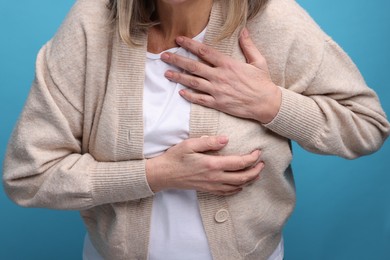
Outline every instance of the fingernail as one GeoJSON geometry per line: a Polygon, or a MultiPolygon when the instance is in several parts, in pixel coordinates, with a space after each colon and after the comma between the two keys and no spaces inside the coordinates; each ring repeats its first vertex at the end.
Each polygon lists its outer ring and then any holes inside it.
{"type": "Polygon", "coordinates": [[[260,154],[260,150],[256,150],[252,152],[255,153],[258,157],[260,154]]]}
{"type": "Polygon", "coordinates": [[[247,38],[249,35],[249,33],[246,27],[242,30],[242,34],[241,32],[242,37],[247,38]]]}
{"type": "Polygon", "coordinates": [[[184,42],[184,38],[181,36],[180,36],[176,38],[176,42],[179,44],[183,43],[184,42]]]}
{"type": "Polygon", "coordinates": [[[173,73],[170,71],[166,71],[165,73],[165,77],[167,77],[169,79],[173,77],[173,73]]]}
{"type": "Polygon", "coordinates": [[[161,55],[161,59],[164,60],[168,60],[170,56],[169,53],[164,53],[162,54],[161,55]]]}
{"type": "Polygon", "coordinates": [[[220,144],[224,144],[228,143],[228,137],[224,136],[219,136],[218,139],[218,141],[220,144]]]}
{"type": "Polygon", "coordinates": [[[260,168],[263,169],[265,165],[263,162],[258,163],[260,164],[260,168]]]}

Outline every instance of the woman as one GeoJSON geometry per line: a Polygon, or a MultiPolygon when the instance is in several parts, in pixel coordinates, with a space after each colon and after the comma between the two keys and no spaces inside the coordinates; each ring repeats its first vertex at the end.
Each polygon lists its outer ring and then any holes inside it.
{"type": "Polygon", "coordinates": [[[295,193],[290,163],[292,157],[289,140],[297,141],[304,148],[314,152],[353,158],[376,151],[390,133],[390,126],[374,92],[368,88],[355,66],[346,55],[310,18],[293,0],[246,1],[204,0],[109,1],[79,0],[54,38],[43,47],[38,56],[36,78],[23,113],[15,130],[7,152],[4,177],[6,191],[17,204],[28,206],[80,210],[88,230],[84,252],[87,259],[283,259],[281,229],[294,208],[295,193]]]}

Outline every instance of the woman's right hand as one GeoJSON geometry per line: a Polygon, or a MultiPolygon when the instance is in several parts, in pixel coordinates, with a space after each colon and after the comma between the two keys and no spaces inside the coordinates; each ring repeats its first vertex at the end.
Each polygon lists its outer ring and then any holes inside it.
{"type": "Polygon", "coordinates": [[[234,155],[226,156],[205,154],[205,152],[220,150],[228,144],[228,138],[224,136],[209,136],[198,138],[190,138],[172,147],[159,156],[147,160],[146,165],[146,177],[151,188],[155,193],[167,189],[189,189],[211,193],[217,195],[231,195],[240,192],[244,186],[248,185],[259,178],[260,172],[264,166],[264,162],[258,162],[260,154],[259,149],[247,155],[234,155]]]}

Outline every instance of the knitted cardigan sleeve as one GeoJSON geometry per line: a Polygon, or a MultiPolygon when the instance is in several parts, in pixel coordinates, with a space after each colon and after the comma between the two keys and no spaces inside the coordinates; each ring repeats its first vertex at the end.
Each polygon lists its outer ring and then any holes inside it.
{"type": "Polygon", "coordinates": [[[146,181],[144,160],[135,160],[116,162],[98,162],[91,154],[82,152],[81,146],[83,135],[83,117],[84,81],[86,53],[86,29],[89,25],[82,18],[88,10],[96,11],[96,1],[79,0],[75,5],[55,37],[42,48],[38,55],[36,65],[36,76],[24,109],[10,140],[4,164],[4,187],[10,198],[22,206],[80,210],[103,204],[133,200],[153,195],[146,181]]]}
{"type": "Polygon", "coordinates": [[[373,90],[369,88],[354,63],[342,49],[328,36],[323,32],[298,4],[291,0],[275,0],[271,2],[279,3],[275,9],[270,8],[266,14],[273,23],[269,25],[270,29],[282,31],[286,38],[292,39],[279,46],[280,49],[286,49],[288,53],[284,71],[284,84],[281,88],[282,92],[282,102],[280,110],[274,120],[264,126],[281,135],[297,142],[304,148],[312,152],[324,154],[332,154],[352,159],[362,155],[370,154],[380,148],[390,132],[390,126],[382,109],[378,98],[373,90]],[[280,17],[279,12],[283,13],[283,22],[280,17]]]}

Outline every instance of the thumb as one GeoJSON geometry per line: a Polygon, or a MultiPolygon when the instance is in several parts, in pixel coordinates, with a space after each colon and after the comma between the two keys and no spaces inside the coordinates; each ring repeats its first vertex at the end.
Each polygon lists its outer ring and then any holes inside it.
{"type": "Polygon", "coordinates": [[[267,65],[265,59],[255,45],[252,40],[249,34],[248,28],[244,28],[241,33],[239,40],[241,48],[246,59],[248,64],[250,64],[260,69],[267,65]]]}
{"type": "Polygon", "coordinates": [[[223,148],[228,142],[228,137],[224,136],[202,136],[204,137],[187,139],[188,143],[187,144],[189,148],[190,149],[194,152],[202,152],[213,151],[217,151],[223,148]]]}

